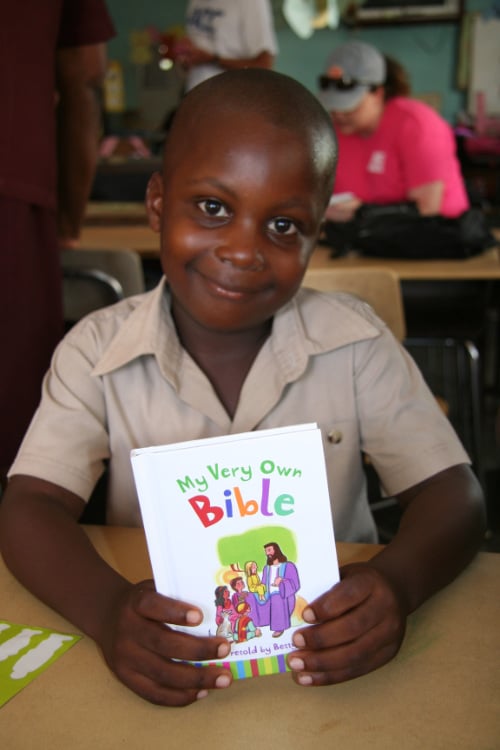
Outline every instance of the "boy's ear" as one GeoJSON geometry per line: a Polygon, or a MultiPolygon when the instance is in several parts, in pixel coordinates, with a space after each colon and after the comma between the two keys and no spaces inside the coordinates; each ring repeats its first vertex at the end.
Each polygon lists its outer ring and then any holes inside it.
{"type": "Polygon", "coordinates": [[[146,192],[146,198],[145,202],[149,225],[153,231],[160,232],[162,211],[163,193],[163,183],[161,174],[155,171],[149,180],[146,192]]]}

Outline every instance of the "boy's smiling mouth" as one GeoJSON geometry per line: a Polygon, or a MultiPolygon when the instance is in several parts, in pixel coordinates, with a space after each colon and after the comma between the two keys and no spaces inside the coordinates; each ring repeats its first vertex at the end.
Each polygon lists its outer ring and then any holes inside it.
{"type": "Polygon", "coordinates": [[[248,297],[257,295],[265,291],[265,287],[261,283],[252,285],[238,281],[227,279],[213,279],[203,274],[199,275],[205,285],[219,297],[223,297],[227,299],[240,300],[248,297]]]}

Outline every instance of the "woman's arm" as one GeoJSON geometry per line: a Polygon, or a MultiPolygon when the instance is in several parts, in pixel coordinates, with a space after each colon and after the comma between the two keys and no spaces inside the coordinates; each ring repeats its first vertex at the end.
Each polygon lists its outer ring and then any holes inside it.
{"type": "Polygon", "coordinates": [[[441,181],[435,181],[410,189],[408,193],[408,200],[415,202],[420,214],[424,216],[439,215],[441,212],[441,208],[444,191],[444,183],[441,181]]]}

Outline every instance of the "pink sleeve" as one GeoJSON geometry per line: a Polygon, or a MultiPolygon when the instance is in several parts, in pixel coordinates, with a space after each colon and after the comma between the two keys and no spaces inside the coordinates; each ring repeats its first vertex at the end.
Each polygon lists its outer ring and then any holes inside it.
{"type": "Polygon", "coordinates": [[[399,132],[400,145],[405,157],[402,165],[403,177],[408,190],[430,182],[440,180],[446,183],[455,157],[455,146],[452,131],[447,122],[438,118],[431,112],[417,117],[407,117],[399,132]]]}

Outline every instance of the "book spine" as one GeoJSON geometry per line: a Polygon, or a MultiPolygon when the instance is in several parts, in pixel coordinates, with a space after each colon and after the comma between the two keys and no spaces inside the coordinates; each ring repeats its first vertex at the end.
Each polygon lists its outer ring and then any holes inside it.
{"type": "Polygon", "coordinates": [[[200,667],[205,666],[215,666],[224,668],[230,670],[234,679],[241,679],[258,676],[262,676],[280,673],[284,673],[290,671],[283,653],[278,655],[256,659],[252,659],[235,661],[191,662],[193,664],[200,667]]]}

